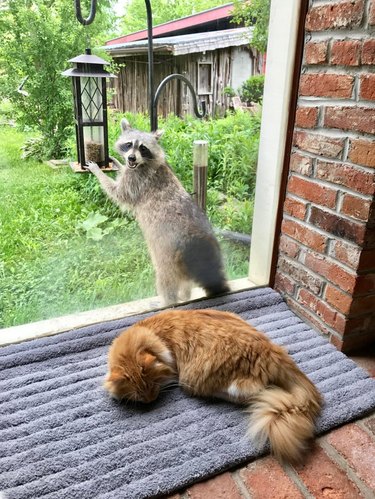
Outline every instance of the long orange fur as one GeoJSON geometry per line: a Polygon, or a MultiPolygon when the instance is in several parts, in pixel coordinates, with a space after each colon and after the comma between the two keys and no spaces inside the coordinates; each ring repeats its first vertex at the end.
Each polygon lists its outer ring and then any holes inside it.
{"type": "Polygon", "coordinates": [[[114,398],[146,402],[155,400],[164,386],[177,381],[184,390],[195,396],[213,396],[248,406],[250,417],[248,433],[252,439],[260,444],[269,439],[272,453],[280,460],[293,463],[301,461],[314,435],[314,422],[321,409],[322,398],[315,386],[297,366],[285,349],[274,344],[263,334],[234,314],[213,310],[165,311],[141,321],[121,333],[113,342],[109,351],[109,372],[104,385],[114,398]]]}

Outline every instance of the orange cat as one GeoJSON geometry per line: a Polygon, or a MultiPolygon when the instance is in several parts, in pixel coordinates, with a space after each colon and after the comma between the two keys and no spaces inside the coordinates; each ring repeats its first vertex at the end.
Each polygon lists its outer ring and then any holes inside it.
{"type": "Polygon", "coordinates": [[[178,380],[181,387],[191,395],[218,397],[232,402],[249,405],[250,418],[249,435],[261,444],[269,438],[272,451],[279,460],[296,463],[300,461],[314,434],[314,420],[321,410],[322,398],[314,385],[299,368],[283,348],[270,342],[265,335],[248,324],[235,314],[213,310],[183,310],[162,312],[139,322],[120,334],[113,342],[109,351],[109,372],[104,385],[114,398],[145,402],[155,401],[162,387],[178,380]]]}

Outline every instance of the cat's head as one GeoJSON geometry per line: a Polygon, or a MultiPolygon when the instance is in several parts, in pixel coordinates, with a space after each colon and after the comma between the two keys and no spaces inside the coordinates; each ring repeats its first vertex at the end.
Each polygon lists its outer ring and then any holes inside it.
{"type": "Polygon", "coordinates": [[[158,131],[150,133],[140,131],[132,128],[125,118],[121,122],[121,134],[116,143],[116,148],[119,153],[124,159],[125,166],[129,169],[135,171],[140,167],[158,165],[165,162],[165,157],[163,149],[159,144],[159,140],[162,135],[163,131],[158,131]]]}
{"type": "Polygon", "coordinates": [[[147,339],[142,338],[144,331],[137,334],[136,328],[126,332],[125,338],[119,337],[112,345],[109,354],[109,371],[105,381],[104,386],[113,397],[119,400],[125,399],[139,402],[148,403],[153,401],[158,397],[161,387],[170,381],[174,376],[175,372],[172,366],[166,362],[168,360],[163,352],[158,351],[153,344],[147,344],[147,339]]]}

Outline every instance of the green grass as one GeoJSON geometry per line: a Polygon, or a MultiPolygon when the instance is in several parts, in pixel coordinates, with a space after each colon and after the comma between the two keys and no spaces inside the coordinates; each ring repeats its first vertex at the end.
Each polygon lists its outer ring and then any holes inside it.
{"type": "MultiPolygon", "coordinates": [[[[20,148],[27,136],[9,127],[0,127],[0,328],[49,318],[79,311],[88,310],[141,298],[155,294],[154,275],[144,240],[137,224],[131,217],[125,216],[103,195],[94,178],[88,175],[74,175],[69,168],[53,170],[44,164],[32,160],[22,161],[20,157],[20,148]],[[96,241],[87,237],[91,233],[83,228],[82,223],[89,218],[90,213],[99,213],[106,218],[98,226],[101,239],[96,241]]],[[[247,275],[249,248],[222,240],[223,253],[229,279],[247,275]]],[[[209,213],[216,212],[211,205],[209,213]]]]}

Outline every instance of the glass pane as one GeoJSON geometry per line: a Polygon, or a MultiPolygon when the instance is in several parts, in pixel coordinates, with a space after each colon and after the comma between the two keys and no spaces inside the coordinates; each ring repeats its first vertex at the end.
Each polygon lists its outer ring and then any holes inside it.
{"type": "Polygon", "coordinates": [[[85,157],[86,161],[92,161],[96,163],[104,161],[104,131],[103,127],[97,126],[88,126],[84,128],[84,137],[85,153],[85,157]]]}
{"type": "Polygon", "coordinates": [[[81,88],[82,110],[83,122],[103,121],[103,118],[102,94],[101,89],[102,79],[94,77],[81,77],[81,88]]]}

